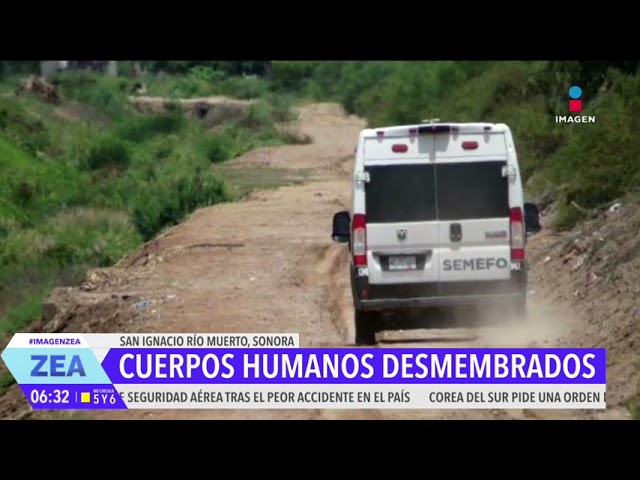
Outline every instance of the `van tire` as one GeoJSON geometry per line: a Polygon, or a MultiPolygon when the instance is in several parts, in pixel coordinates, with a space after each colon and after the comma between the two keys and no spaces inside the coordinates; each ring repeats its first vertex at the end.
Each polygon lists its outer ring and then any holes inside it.
{"type": "Polygon", "coordinates": [[[376,334],[378,327],[378,323],[379,315],[375,312],[370,312],[355,309],[355,345],[374,345],[377,343],[376,338],[376,334]]]}

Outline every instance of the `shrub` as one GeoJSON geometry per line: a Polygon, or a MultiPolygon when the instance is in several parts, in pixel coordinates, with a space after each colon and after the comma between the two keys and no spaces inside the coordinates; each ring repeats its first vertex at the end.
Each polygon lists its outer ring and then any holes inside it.
{"type": "MultiPolygon", "coordinates": [[[[637,112],[640,107],[640,101],[635,93],[640,87],[640,77],[620,75],[612,72],[609,77],[612,87],[608,91],[601,93],[599,97],[585,106],[584,114],[596,116],[596,123],[568,125],[566,129],[570,132],[566,145],[549,158],[546,166],[556,183],[566,185],[566,203],[574,202],[583,208],[589,209],[602,206],[622,196],[627,192],[640,186],[640,157],[636,154],[640,149],[640,140],[635,131],[635,126],[640,119],[637,112]]],[[[565,228],[569,228],[572,224],[565,219],[565,228]]],[[[567,217],[573,220],[575,213],[567,217]]]]}
{"type": "Polygon", "coordinates": [[[288,94],[272,94],[264,98],[269,102],[272,110],[272,117],[275,122],[287,122],[295,120],[297,116],[293,110],[295,101],[295,97],[288,94]]]}
{"type": "Polygon", "coordinates": [[[92,105],[99,111],[114,119],[119,119],[133,112],[133,107],[129,104],[128,95],[131,88],[131,81],[122,77],[110,77],[92,72],[76,71],[58,73],[52,80],[58,85],[63,96],[69,98],[92,105]]]}
{"type": "Polygon", "coordinates": [[[138,245],[142,239],[126,214],[104,210],[81,208],[59,213],[41,224],[28,229],[16,230],[6,236],[0,248],[0,266],[21,266],[24,270],[41,264],[63,267],[76,264],[100,266],[107,266],[118,260],[131,249],[138,245]]]}
{"type": "Polygon", "coordinates": [[[85,200],[85,179],[75,167],[59,162],[53,162],[30,156],[14,144],[0,137],[0,215],[17,221],[24,226],[34,223],[38,223],[41,217],[49,215],[61,208],[68,205],[76,205],[85,200]]]}
{"type": "Polygon", "coordinates": [[[221,81],[217,90],[219,94],[225,95],[241,99],[253,99],[261,97],[267,93],[268,89],[266,81],[256,76],[240,77],[234,76],[236,77],[229,77],[221,81]]]}
{"type": "Polygon", "coordinates": [[[259,129],[271,126],[274,124],[274,109],[268,102],[259,100],[250,107],[246,117],[240,122],[241,126],[251,129],[259,129]]]}
{"type": "Polygon", "coordinates": [[[142,142],[162,134],[166,135],[178,132],[185,124],[185,117],[180,113],[173,112],[168,114],[158,115],[146,115],[131,119],[125,122],[118,130],[118,135],[126,140],[134,142],[142,142]]]}
{"type": "Polygon", "coordinates": [[[315,61],[278,61],[273,63],[271,77],[271,90],[283,92],[294,92],[303,90],[309,83],[318,65],[315,61]]]}
{"type": "Polygon", "coordinates": [[[212,82],[212,83],[223,80],[226,76],[224,72],[215,69],[210,66],[204,65],[196,65],[189,70],[189,76],[196,80],[202,80],[206,82],[212,82]]]}
{"type": "Polygon", "coordinates": [[[52,139],[42,120],[24,110],[21,104],[16,101],[7,101],[0,104],[0,132],[15,143],[23,150],[31,156],[35,156],[42,152],[46,151],[52,144],[52,139]]]}
{"type": "Polygon", "coordinates": [[[562,201],[559,206],[554,221],[554,227],[559,231],[567,231],[574,227],[577,223],[585,217],[583,213],[574,206],[566,201],[562,201]]]}
{"type": "Polygon", "coordinates": [[[217,133],[219,134],[214,134],[203,141],[203,147],[206,158],[212,163],[218,163],[226,161],[233,158],[236,147],[234,141],[227,135],[223,133],[217,133]]]}
{"type": "Polygon", "coordinates": [[[93,170],[112,167],[118,169],[126,169],[130,161],[130,153],[126,144],[122,141],[112,136],[107,136],[97,140],[95,144],[90,149],[87,156],[85,164],[86,168],[93,170]]]}
{"type": "Polygon", "coordinates": [[[131,213],[133,221],[144,240],[149,240],[164,228],[176,224],[195,209],[226,201],[230,198],[223,179],[212,172],[195,169],[196,170],[177,173],[174,177],[154,185],[140,192],[134,203],[131,213]]]}

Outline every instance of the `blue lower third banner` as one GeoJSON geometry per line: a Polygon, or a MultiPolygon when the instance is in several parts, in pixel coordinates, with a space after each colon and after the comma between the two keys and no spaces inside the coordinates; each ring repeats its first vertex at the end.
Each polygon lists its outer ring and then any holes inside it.
{"type": "Polygon", "coordinates": [[[606,349],[501,348],[497,349],[429,348],[300,348],[298,334],[278,334],[82,334],[16,334],[2,354],[2,358],[34,409],[201,409],[400,408],[531,408],[606,409],[606,349]]]}

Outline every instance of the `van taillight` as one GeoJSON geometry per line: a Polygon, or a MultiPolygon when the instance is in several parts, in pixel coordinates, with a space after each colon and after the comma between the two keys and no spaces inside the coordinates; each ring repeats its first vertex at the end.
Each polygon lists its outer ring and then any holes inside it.
{"type": "Polygon", "coordinates": [[[463,142],[462,143],[462,148],[466,150],[471,149],[477,149],[478,147],[478,142],[476,141],[465,141],[463,142]]]}
{"type": "Polygon", "coordinates": [[[510,210],[510,222],[511,244],[511,260],[523,260],[525,257],[525,231],[522,211],[519,207],[515,207],[510,210]]]}
{"type": "Polygon", "coordinates": [[[396,153],[404,153],[408,151],[408,146],[405,144],[396,144],[392,145],[392,151],[396,153]]]}
{"type": "Polygon", "coordinates": [[[352,222],[352,249],[354,265],[363,266],[367,266],[366,245],[366,216],[362,214],[354,214],[352,222]]]}

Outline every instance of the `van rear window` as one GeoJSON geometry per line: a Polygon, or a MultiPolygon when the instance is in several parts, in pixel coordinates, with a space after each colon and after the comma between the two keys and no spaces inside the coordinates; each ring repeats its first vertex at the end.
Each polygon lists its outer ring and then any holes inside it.
{"type": "Polygon", "coordinates": [[[448,163],[433,165],[394,165],[370,166],[366,168],[371,180],[365,186],[365,195],[367,218],[367,223],[383,223],[445,220],[443,221],[488,218],[501,218],[509,216],[509,201],[508,178],[502,175],[502,169],[507,163],[503,161],[490,161],[486,162],[448,163]]]}
{"type": "Polygon", "coordinates": [[[449,163],[436,165],[436,174],[438,219],[443,220],[454,220],[509,217],[509,204],[508,177],[502,175],[502,169],[507,163],[503,161],[487,161],[489,162],[449,163]]]}
{"type": "Polygon", "coordinates": [[[370,176],[370,182],[365,184],[365,192],[367,219],[367,223],[384,223],[401,222],[432,221],[436,219],[435,174],[434,165],[408,165],[395,165],[373,166],[365,168],[370,176]]]}

